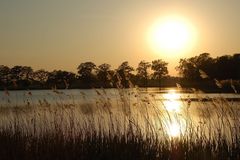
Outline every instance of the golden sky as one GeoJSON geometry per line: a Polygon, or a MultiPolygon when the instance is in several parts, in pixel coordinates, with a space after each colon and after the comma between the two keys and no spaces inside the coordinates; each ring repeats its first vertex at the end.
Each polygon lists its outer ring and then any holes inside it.
{"type": "Polygon", "coordinates": [[[43,68],[47,70],[62,69],[76,72],[76,68],[81,62],[92,61],[98,65],[105,62],[111,64],[114,69],[122,62],[127,60],[132,66],[136,67],[141,60],[151,61],[159,58],[169,62],[169,70],[171,75],[176,75],[174,68],[177,65],[180,58],[194,56],[204,52],[208,52],[214,57],[226,54],[231,54],[240,52],[240,1],[235,0],[201,0],[197,1],[191,0],[172,1],[154,0],[93,0],[41,0],[37,1],[29,0],[0,0],[0,64],[11,66],[16,65],[26,65],[31,66],[35,69],[43,68]],[[172,15],[181,17],[194,27],[197,34],[196,42],[190,49],[176,53],[167,53],[167,51],[160,51],[157,53],[152,49],[147,37],[149,30],[157,20],[172,15]]]}

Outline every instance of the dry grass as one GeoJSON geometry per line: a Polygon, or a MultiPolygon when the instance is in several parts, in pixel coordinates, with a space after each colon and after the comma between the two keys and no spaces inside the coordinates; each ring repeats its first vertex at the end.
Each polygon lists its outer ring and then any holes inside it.
{"type": "Polygon", "coordinates": [[[93,101],[89,100],[87,96],[83,93],[79,93],[84,103],[81,103],[75,99],[73,95],[67,95],[59,91],[55,90],[56,98],[53,104],[44,99],[39,100],[38,103],[33,102],[30,93],[21,105],[12,104],[7,94],[0,112],[0,159],[57,159],[59,160],[66,159],[142,159],[146,160],[165,159],[240,159],[240,107],[238,102],[230,102],[223,98],[209,99],[209,101],[203,101],[201,97],[196,93],[198,99],[197,103],[181,99],[177,102],[181,107],[181,111],[169,110],[167,105],[175,105],[171,102],[166,104],[165,100],[152,93],[143,94],[138,88],[124,89],[120,87],[114,91],[115,100],[103,89],[99,90],[95,90],[98,97],[93,101]],[[62,100],[66,97],[70,100],[67,102],[62,100]]]}

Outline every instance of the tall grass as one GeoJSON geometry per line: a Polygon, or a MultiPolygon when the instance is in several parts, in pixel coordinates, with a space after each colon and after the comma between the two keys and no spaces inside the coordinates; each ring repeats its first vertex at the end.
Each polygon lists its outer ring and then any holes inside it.
{"type": "Polygon", "coordinates": [[[198,93],[194,93],[197,98],[197,102],[192,102],[190,98],[181,98],[176,100],[182,111],[169,110],[169,106],[174,105],[171,101],[153,93],[142,93],[139,88],[124,89],[120,87],[114,91],[115,100],[104,89],[96,90],[97,98],[93,101],[84,93],[79,93],[84,103],[79,102],[73,95],[68,95],[63,92],[55,91],[56,97],[53,104],[46,99],[39,99],[37,104],[33,99],[30,91],[24,102],[20,105],[12,104],[8,97],[9,93],[5,95],[5,102],[0,109],[0,159],[30,159],[56,159],[60,160],[67,159],[141,159],[145,160],[168,159],[240,159],[240,106],[238,102],[230,102],[226,99],[222,97],[205,100],[198,93]],[[69,99],[69,101],[63,101],[64,97],[69,99]]]}

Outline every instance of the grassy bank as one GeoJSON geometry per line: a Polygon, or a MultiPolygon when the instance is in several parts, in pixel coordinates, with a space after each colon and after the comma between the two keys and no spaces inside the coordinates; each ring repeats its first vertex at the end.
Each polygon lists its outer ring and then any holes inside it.
{"type": "MultiPolygon", "coordinates": [[[[174,98],[166,102],[159,99],[153,93],[143,94],[136,87],[128,90],[122,89],[118,89],[115,94],[116,100],[112,99],[105,90],[95,90],[98,96],[92,103],[84,93],[79,93],[85,103],[80,103],[75,100],[73,96],[54,91],[59,98],[54,104],[49,103],[46,99],[40,99],[37,104],[31,101],[31,94],[29,94],[24,104],[17,106],[10,101],[6,106],[2,106],[0,110],[0,155],[1,159],[30,159],[56,159],[60,160],[69,159],[144,159],[142,160],[166,159],[240,159],[240,108],[239,103],[230,102],[222,97],[205,102],[196,92],[196,97],[198,97],[198,102],[196,103],[179,99],[178,102],[181,107],[181,111],[173,110],[169,110],[169,106],[174,106],[174,98]],[[64,96],[68,96],[71,102],[66,103],[60,99],[64,96]]],[[[6,100],[8,96],[6,93],[6,100]]]]}

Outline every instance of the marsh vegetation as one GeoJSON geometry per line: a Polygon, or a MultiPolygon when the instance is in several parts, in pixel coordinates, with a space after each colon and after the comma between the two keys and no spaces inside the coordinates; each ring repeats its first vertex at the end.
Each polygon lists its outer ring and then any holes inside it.
{"type": "Polygon", "coordinates": [[[139,64],[136,75],[132,73],[133,69],[127,62],[123,62],[116,71],[110,70],[110,65],[104,64],[97,67],[94,63],[90,62],[81,63],[78,67],[78,75],[64,71],[54,71],[50,73],[43,70],[33,72],[30,67],[15,66],[11,69],[5,66],[0,66],[1,80],[1,85],[4,90],[0,92],[0,159],[56,159],[60,160],[69,159],[141,159],[145,160],[170,159],[240,159],[240,113],[239,80],[238,73],[234,72],[235,78],[228,75],[220,77],[211,70],[226,64],[222,62],[236,61],[236,65],[232,65],[228,71],[234,70],[240,60],[238,55],[213,59],[207,54],[203,54],[187,59],[181,59],[178,69],[183,78],[172,78],[167,75],[167,63],[161,60],[153,60],[151,64],[142,60],[139,64]],[[216,88],[220,91],[225,91],[226,86],[230,94],[208,94],[190,85],[193,79],[208,89],[216,88]],[[163,88],[139,88],[136,84],[144,86],[161,86],[164,81],[178,86],[173,89],[169,89],[163,92],[163,88]],[[36,84],[40,85],[41,89],[52,88],[52,90],[33,91],[31,90],[11,91],[7,89],[25,89],[36,84]],[[86,90],[71,90],[76,84],[85,88],[93,88],[86,90]],[[152,73],[147,72],[151,66],[152,73]],[[57,88],[66,88],[61,91],[57,88]]]}
{"type": "Polygon", "coordinates": [[[145,159],[240,159],[240,120],[239,116],[240,112],[240,106],[238,101],[228,100],[228,98],[233,96],[240,98],[235,94],[217,94],[213,95],[209,94],[204,94],[197,91],[193,93],[178,93],[177,90],[169,90],[165,93],[157,93],[158,89],[153,90],[149,89],[148,90],[134,87],[129,89],[120,88],[116,89],[94,89],[86,91],[80,90],[68,91],[56,90],[45,92],[41,98],[37,91],[20,91],[25,94],[16,101],[12,101],[13,97],[17,97],[21,94],[7,91],[2,92],[1,98],[0,121],[0,153],[1,159],[145,159]]]}

